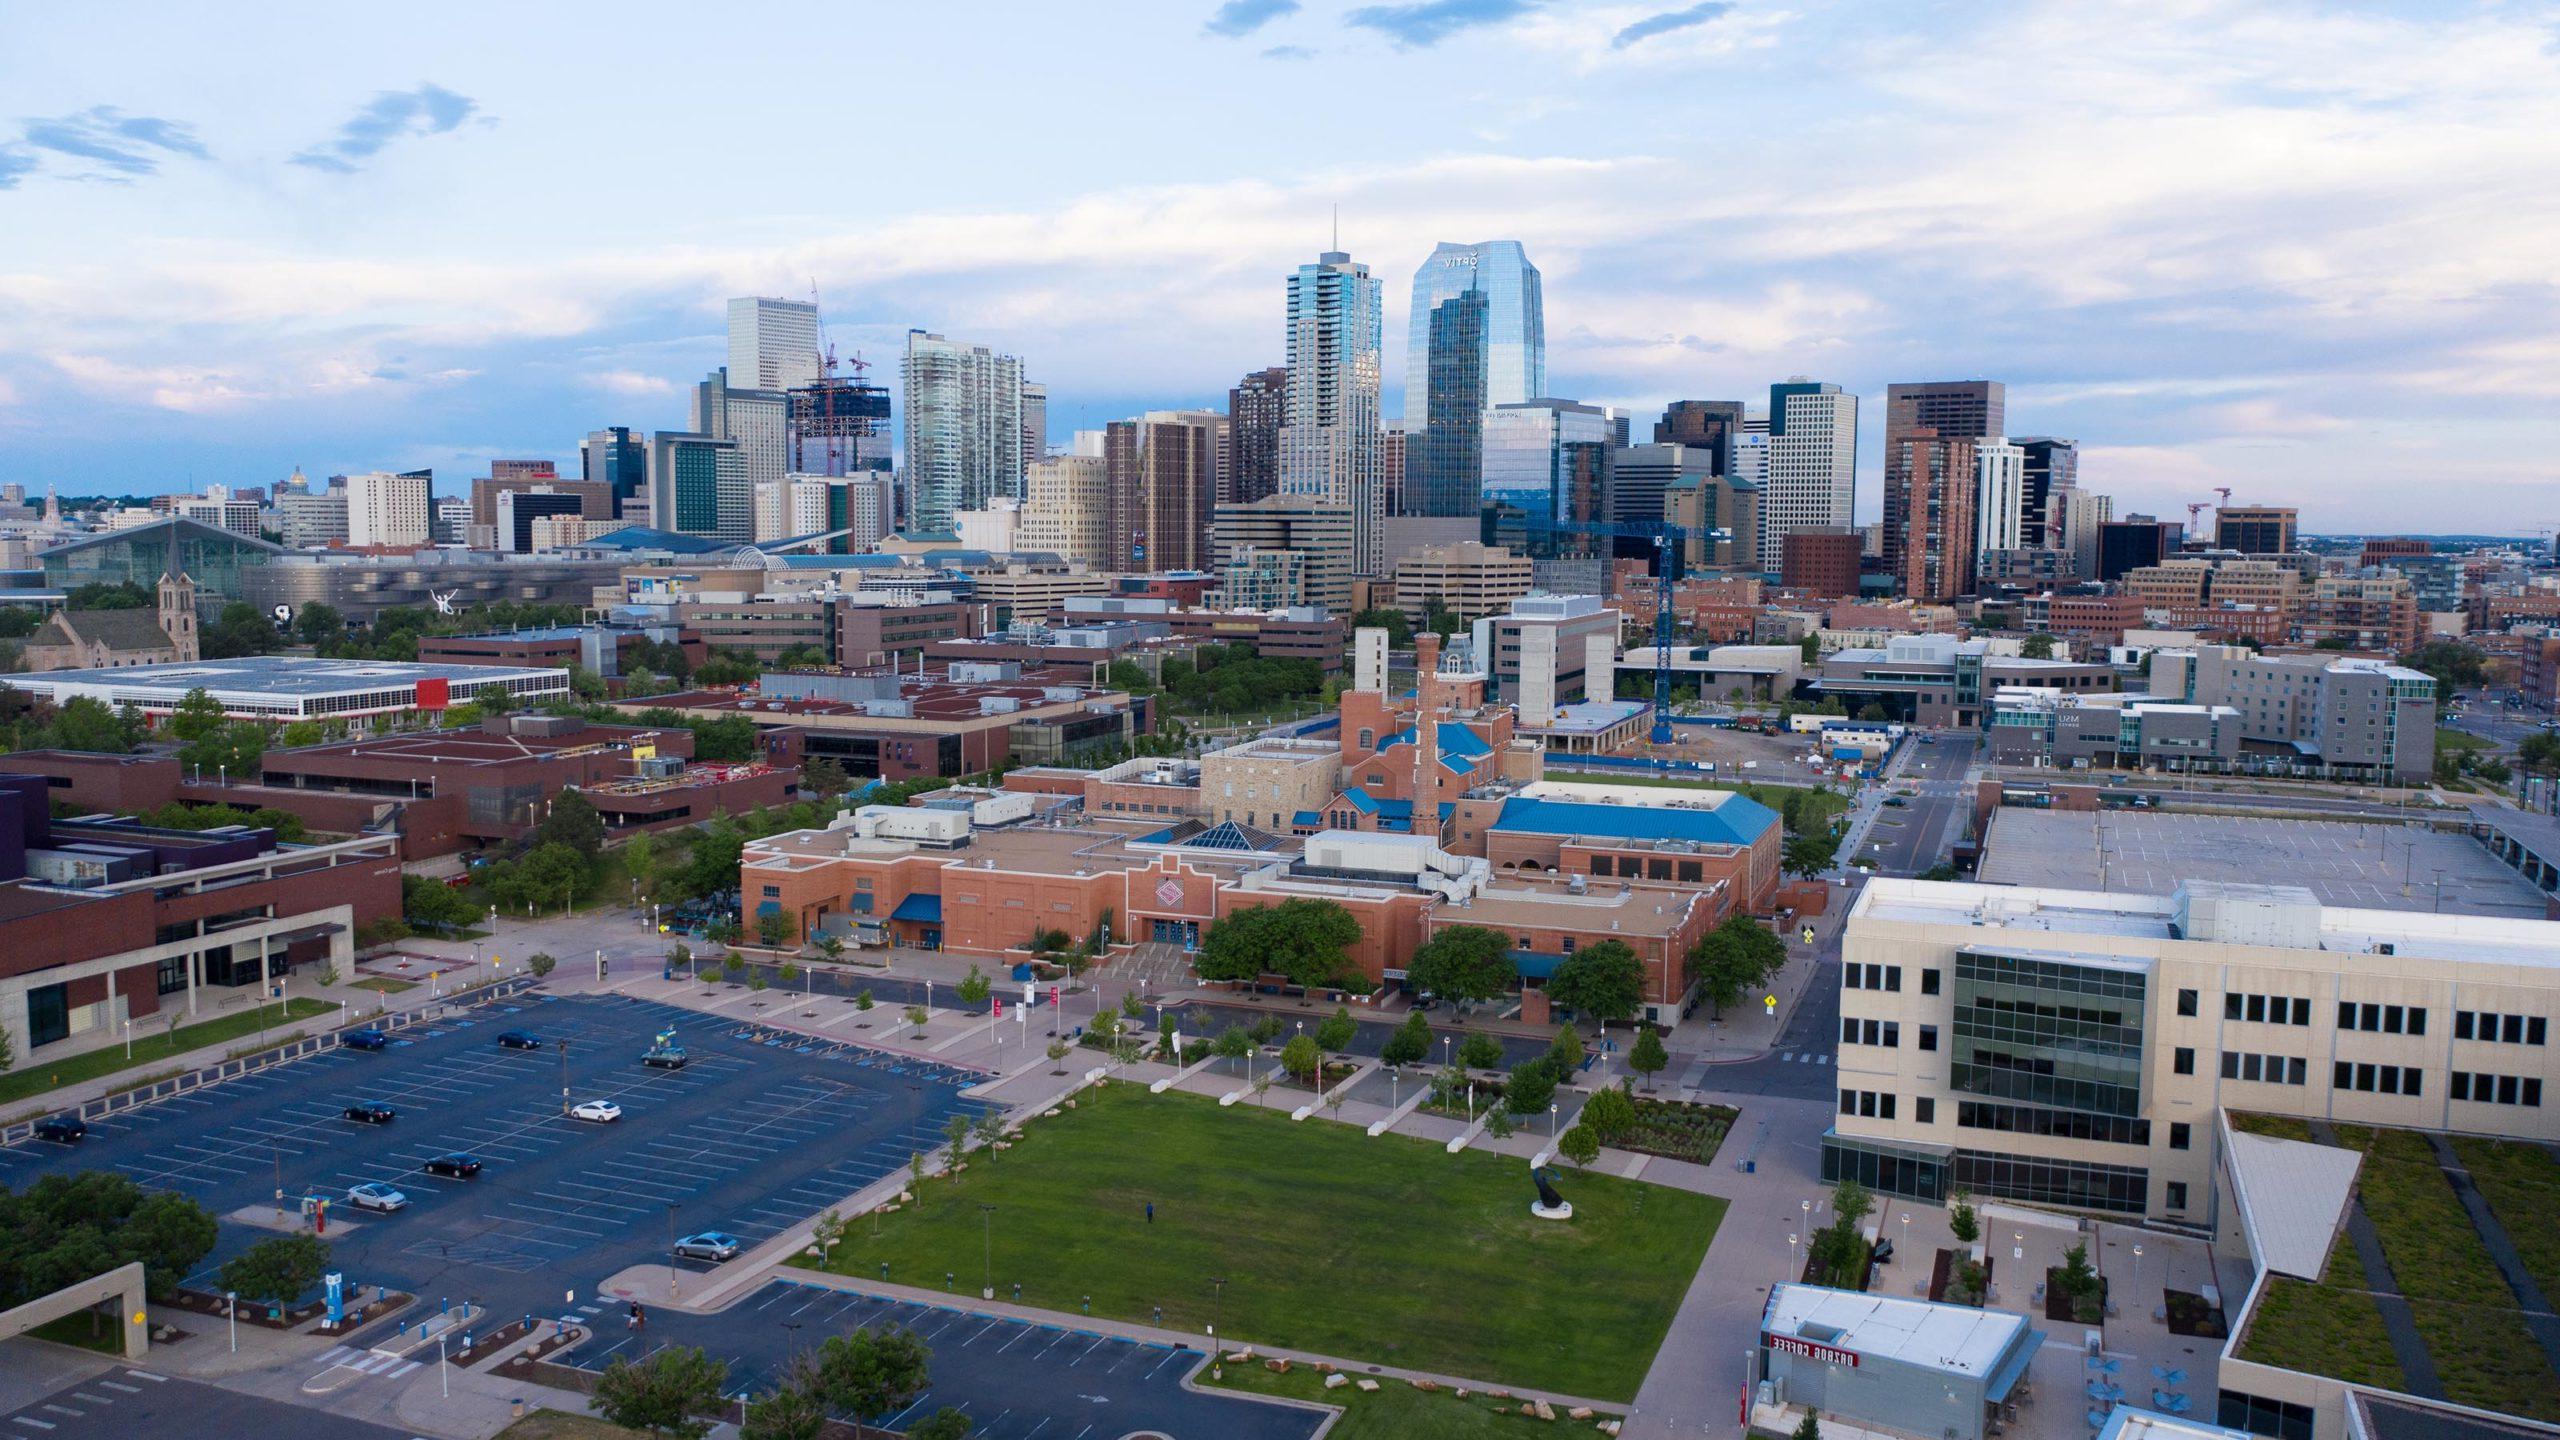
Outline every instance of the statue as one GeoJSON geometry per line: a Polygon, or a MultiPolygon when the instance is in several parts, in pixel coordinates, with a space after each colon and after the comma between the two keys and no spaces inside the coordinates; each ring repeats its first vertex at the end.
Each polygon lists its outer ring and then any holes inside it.
{"type": "Polygon", "coordinates": [[[1571,1219],[1573,1208],[1552,1186],[1549,1171],[1542,1166],[1532,1168],[1532,1178],[1540,1198],[1532,1207],[1532,1214],[1538,1218],[1554,1220],[1571,1219]]]}

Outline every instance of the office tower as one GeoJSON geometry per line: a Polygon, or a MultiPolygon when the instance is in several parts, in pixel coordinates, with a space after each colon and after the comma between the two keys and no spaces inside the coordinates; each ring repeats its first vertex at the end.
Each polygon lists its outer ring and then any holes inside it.
{"type": "Polygon", "coordinates": [[[1020,453],[1022,463],[1025,467],[1047,454],[1047,391],[1044,383],[1024,381],[1021,388],[1022,438],[1020,453]]]}
{"type": "Polygon", "coordinates": [[[1103,458],[1078,455],[1057,455],[1034,461],[1027,469],[1025,503],[1019,519],[1019,543],[1024,551],[1051,554],[1103,570],[1112,563],[1109,516],[1108,462],[1103,458]]]}
{"type": "Polygon", "coordinates": [[[1403,497],[1408,471],[1409,452],[1408,437],[1401,424],[1388,424],[1381,431],[1381,472],[1383,483],[1382,510],[1387,516],[1404,516],[1403,497]]]}
{"type": "Polygon", "coordinates": [[[1978,534],[1975,512],[1979,484],[1975,440],[1969,437],[1939,437],[1926,426],[1907,427],[1888,448],[1885,458],[1884,528],[1887,566],[1904,598],[1931,603],[1971,593],[1978,534]]]}
{"type": "MultiPolygon", "coordinates": [[[[276,508],[282,543],[287,549],[317,549],[349,541],[348,495],[344,489],[324,489],[306,492],[286,492],[277,497],[276,508]]],[[[458,544],[459,536],[437,535],[437,540],[458,544]]]]}
{"type": "Polygon", "coordinates": [[[649,468],[651,517],[654,528],[745,543],[754,539],[753,489],[745,480],[737,442],[692,432],[656,432],[651,439],[649,468]]]}
{"type": "Polygon", "coordinates": [[[1712,458],[1715,474],[1722,475],[1729,471],[1732,438],[1743,430],[1744,408],[1742,402],[1682,400],[1671,403],[1653,429],[1653,437],[1656,444],[1674,444],[1704,452],[1712,458]]]}
{"type": "Polygon", "coordinates": [[[1666,519],[1666,497],[1676,484],[1715,479],[1715,455],[1705,447],[1661,443],[1615,449],[1611,455],[1603,511],[1604,519],[1621,525],[1653,525],[1666,519]]]}
{"type": "Polygon", "coordinates": [[[2097,578],[2100,528],[2113,517],[2113,497],[2073,486],[2057,486],[2048,492],[2046,503],[2048,548],[2070,551],[2074,555],[2073,572],[2084,581],[2097,578]]]}
{"type": "Polygon", "coordinates": [[[811,383],[821,375],[821,346],[816,303],[764,297],[740,297],[728,301],[728,372],[741,388],[780,391],[811,383]]]}
{"type": "Polygon", "coordinates": [[[2216,511],[2215,542],[2217,548],[2248,554],[2282,555],[2294,550],[2298,519],[2297,508],[2277,506],[2225,506],[2216,511]]]}
{"type": "MultiPolygon", "coordinates": [[[[466,545],[469,540],[471,524],[471,500],[460,496],[438,497],[434,503],[430,527],[431,540],[438,545],[466,545]]],[[[345,517],[344,496],[342,492],[333,497],[337,502],[338,539],[345,539],[345,517]]]]}
{"type": "MultiPolygon", "coordinates": [[[[2003,433],[2006,388],[1999,382],[1969,381],[1889,385],[1886,393],[1884,555],[1887,567],[1900,578],[1913,568],[1905,565],[1902,552],[1911,539],[1908,527],[1928,520],[1898,502],[1899,495],[1932,490],[1931,477],[1900,475],[1894,468],[1899,458],[1927,456],[1925,447],[1911,447],[1902,442],[1915,438],[1976,441],[2003,433]]],[[[1974,507],[1968,499],[1964,507],[1970,513],[1974,507]]]]}
{"type": "Polygon", "coordinates": [[[1286,417],[1281,439],[1280,491],[1317,498],[1347,507],[1353,519],[1352,571],[1357,577],[1377,574],[1382,556],[1383,487],[1380,401],[1382,312],[1380,283],[1344,252],[1327,251],[1313,263],[1299,267],[1288,282],[1288,349],[1286,417]]]}
{"type": "MultiPolygon", "coordinates": [[[[1608,461],[1615,447],[1609,410],[1568,400],[1538,399],[1491,408],[1484,419],[1483,503],[1498,510],[1505,522],[1516,520],[1528,533],[1529,553],[1539,553],[1540,531],[1608,521],[1608,461]]],[[[1650,519],[1660,520],[1658,507],[1650,519]]]]}
{"type": "Polygon", "coordinates": [[[1278,492],[1279,436],[1286,419],[1287,370],[1283,367],[1270,367],[1245,375],[1229,393],[1229,418],[1226,453],[1221,464],[1221,504],[1250,502],[1278,492]]]}
{"type": "Polygon", "coordinates": [[[2024,548],[2024,448],[1996,436],[1976,442],[1976,553],[2024,548]]]}
{"type": "Polygon", "coordinates": [[[543,516],[570,515],[601,521],[615,518],[615,499],[608,484],[590,481],[561,481],[551,477],[529,478],[519,472],[513,476],[478,478],[470,483],[464,524],[453,542],[502,551],[525,548],[532,521],[543,516]],[[506,495],[538,493],[577,501],[573,509],[548,503],[539,507],[521,507],[515,512],[522,517],[511,529],[500,507],[506,495]]]}
{"type": "Polygon", "coordinates": [[[347,476],[348,542],[357,546],[421,546],[430,543],[432,471],[396,473],[372,472],[347,476]]]}
{"type": "Polygon", "coordinates": [[[771,538],[754,534],[753,496],[758,487],[778,483],[790,472],[787,392],[732,386],[727,369],[712,372],[692,391],[691,432],[735,443],[737,494],[722,496],[723,537],[744,541],[771,538]]]}
{"type": "Polygon", "coordinates": [[[579,495],[564,493],[545,487],[501,490],[494,497],[494,548],[504,553],[531,553],[536,547],[533,540],[534,523],[538,519],[548,517],[583,517],[587,502],[579,495]]]}
{"type": "Polygon", "coordinates": [[[2055,533],[2053,491],[2076,488],[2077,441],[2040,436],[2011,438],[2023,453],[2022,547],[2034,549],[2070,549],[2055,533]]]}
{"type": "Polygon", "coordinates": [[[1481,421],[1491,406],[1524,402],[1545,395],[1545,356],[1541,276],[1516,240],[1471,244],[1440,243],[1415,274],[1409,320],[1405,405],[1406,463],[1399,514],[1449,517],[1475,514],[1480,487],[1481,421]]]}
{"type": "Polygon", "coordinates": [[[1334,615],[1349,614],[1353,583],[1348,564],[1352,549],[1353,517],[1346,507],[1311,497],[1277,494],[1260,499],[1217,506],[1212,519],[1212,560],[1221,571],[1253,555],[1292,551],[1306,557],[1295,578],[1304,603],[1323,606],[1334,615]]]}
{"type": "Polygon", "coordinates": [[[1218,466],[1224,417],[1205,411],[1162,411],[1108,424],[1105,435],[1107,519],[1111,548],[1110,569],[1132,571],[1206,570],[1211,562],[1209,528],[1216,503],[1218,466]]]}
{"type": "Polygon", "coordinates": [[[793,474],[779,485],[757,492],[757,528],[793,538],[826,533],[825,552],[837,554],[858,554],[873,551],[890,531],[893,490],[892,476],[882,471],[866,471],[844,476],[793,474]]]}
{"type": "Polygon", "coordinates": [[[1703,448],[1669,444],[1627,447],[1614,453],[1611,482],[1620,496],[1651,487],[1655,479],[1647,469],[1659,470],[1664,488],[1660,505],[1664,519],[1681,530],[1682,571],[1710,568],[1756,570],[1759,550],[1759,490],[1731,476],[1710,474],[1711,457],[1703,448]]]}
{"type": "Polygon", "coordinates": [[[833,476],[889,472],[895,468],[890,439],[891,401],[889,389],[860,380],[858,362],[854,379],[827,375],[786,392],[789,472],[795,475],[833,476]]]}
{"type": "Polygon", "coordinates": [[[581,447],[581,477],[585,482],[605,484],[613,498],[612,515],[619,519],[627,502],[647,487],[647,446],[627,427],[615,426],[589,433],[581,447]]]}
{"type": "Polygon", "coordinates": [[[1785,588],[1824,598],[1853,597],[1859,594],[1862,551],[1862,542],[1859,533],[1846,527],[1797,530],[1783,538],[1780,582],[1785,588]]]}
{"type": "Polygon", "coordinates": [[[1023,477],[1022,384],[1019,358],[919,330],[908,332],[904,369],[906,480],[910,493],[911,529],[928,533],[950,531],[962,509],[983,509],[990,498],[1021,498],[1023,477]]]}
{"type": "Polygon", "coordinates": [[[2096,563],[2090,574],[2099,581],[2115,581],[2131,570],[2156,565],[2179,549],[2184,529],[2175,522],[2164,522],[2148,515],[2134,514],[2121,521],[2103,521],[2097,526],[2096,563]]]}
{"type": "Polygon", "coordinates": [[[1780,569],[1782,535],[1795,528],[1851,526],[1857,457],[1858,397],[1844,393],[1838,385],[1797,377],[1771,386],[1767,472],[1763,482],[1760,569],[1773,573],[1780,569]]]}

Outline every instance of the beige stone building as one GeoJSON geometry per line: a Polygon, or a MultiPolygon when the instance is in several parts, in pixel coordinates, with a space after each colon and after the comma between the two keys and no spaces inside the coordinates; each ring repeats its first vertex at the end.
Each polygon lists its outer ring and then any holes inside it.
{"type": "Polygon", "coordinates": [[[28,637],[21,650],[27,671],[109,668],[193,662],[200,658],[195,584],[183,574],[164,573],[158,584],[155,608],[56,611],[28,637]]]}
{"type": "Polygon", "coordinates": [[[1051,554],[1099,568],[1107,565],[1110,548],[1108,525],[1108,474],[1105,460],[1099,456],[1057,455],[1033,462],[1026,471],[1026,501],[1018,516],[1017,545],[1026,552],[1051,554]]]}
{"type": "Polygon", "coordinates": [[[1417,628],[1421,627],[1434,601],[1466,623],[1507,613],[1533,588],[1531,560],[1503,547],[1471,542],[1427,547],[1403,557],[1395,571],[1395,601],[1417,628]]]}
{"type": "Polygon", "coordinates": [[[1200,794],[1204,817],[1212,823],[1231,821],[1278,834],[1290,834],[1300,823],[1316,829],[1322,811],[1341,789],[1342,768],[1340,746],[1336,741],[1264,738],[1202,755],[1200,762],[1200,794]]]}

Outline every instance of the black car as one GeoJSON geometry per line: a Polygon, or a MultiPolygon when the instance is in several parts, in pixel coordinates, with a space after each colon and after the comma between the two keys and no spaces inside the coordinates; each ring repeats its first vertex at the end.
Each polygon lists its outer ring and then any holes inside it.
{"type": "Polygon", "coordinates": [[[76,1116],[66,1114],[50,1116],[36,1122],[32,1130],[36,1138],[66,1144],[76,1143],[83,1139],[89,1130],[85,1122],[76,1116]]]}
{"type": "Polygon", "coordinates": [[[396,1118],[397,1112],[392,1106],[379,1102],[362,1102],[346,1107],[343,1112],[344,1118],[360,1123],[373,1124],[388,1124],[396,1118]]]}
{"type": "Polygon", "coordinates": [[[389,1036],[380,1029],[367,1028],[347,1031],[341,1035],[342,1047],[370,1051],[380,1051],[388,1048],[389,1036]]]}
{"type": "Polygon", "coordinates": [[[496,1035],[496,1042],[500,1047],[519,1050],[533,1050],[541,1047],[541,1039],[529,1032],[518,1030],[509,1030],[496,1035]]]}
{"type": "Polygon", "coordinates": [[[462,1152],[454,1152],[427,1159],[420,1167],[425,1173],[452,1178],[473,1179],[480,1171],[483,1165],[476,1157],[462,1152]]]}
{"type": "Polygon", "coordinates": [[[676,1069],[684,1068],[689,1058],[685,1050],[677,1046],[655,1046],[643,1054],[642,1061],[644,1065],[657,1068],[676,1069]]]}

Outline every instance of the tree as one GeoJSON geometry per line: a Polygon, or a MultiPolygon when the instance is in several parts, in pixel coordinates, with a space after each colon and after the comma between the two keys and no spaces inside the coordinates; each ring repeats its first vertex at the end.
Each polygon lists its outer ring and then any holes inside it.
{"type": "Polygon", "coordinates": [[[1764,984],[1782,968],[1786,960],[1785,944],[1758,921],[1737,912],[1701,939],[1688,958],[1689,979],[1701,985],[1716,1015],[1725,1007],[1739,1002],[1748,991],[1764,984]]]}
{"type": "Polygon", "coordinates": [[[1557,1152],[1577,1167],[1587,1167],[1598,1158],[1602,1141],[1584,1124],[1578,1123],[1564,1131],[1557,1141],[1557,1152]]]}
{"type": "Polygon", "coordinates": [[[1854,1231],[1875,1209],[1875,1199],[1872,1193],[1855,1179],[1845,1177],[1835,1185],[1832,1200],[1836,1223],[1854,1231]]]}
{"type": "Polygon", "coordinates": [[[328,603],[315,601],[304,605],[294,616],[292,624],[295,634],[306,643],[314,645],[343,637],[347,626],[341,612],[328,603]]]}
{"type": "Polygon", "coordinates": [[[2084,1243],[2074,1245],[2067,1253],[2057,1281],[2063,1291],[2077,1301],[2094,1300],[2100,1288],[2100,1279],[2091,1263],[2087,1248],[2084,1243]]]}
{"type": "Polygon", "coordinates": [[[770,1393],[748,1406],[740,1440],[820,1440],[829,1418],[824,1400],[794,1377],[770,1393]]]}
{"type": "Polygon", "coordinates": [[[221,705],[206,688],[196,687],[186,691],[172,709],[163,727],[170,737],[184,744],[211,737],[227,723],[227,716],[221,705]]]}
{"type": "Polygon", "coordinates": [[[1587,1128],[1603,1143],[1615,1143],[1635,1128],[1638,1116],[1632,1098],[1619,1086],[1610,1086],[1599,1091],[1586,1102],[1577,1122],[1576,1129],[1587,1128]]]}
{"type": "Polygon", "coordinates": [[[954,1112],[945,1119],[944,1136],[948,1154],[948,1172],[954,1183],[958,1181],[968,1140],[973,1132],[972,1122],[964,1112],[954,1112]]]}
{"type": "Polygon", "coordinates": [[[556,967],[556,958],[546,952],[537,952],[526,959],[526,967],[537,979],[547,977],[556,967]]]}
{"type": "Polygon", "coordinates": [[[819,647],[803,643],[784,650],[776,659],[776,667],[785,670],[803,670],[824,668],[830,663],[825,651],[819,647]]]}
{"type": "Polygon", "coordinates": [[[535,845],[564,844],[590,861],[601,855],[606,837],[604,821],[594,805],[574,788],[558,793],[550,802],[545,818],[536,829],[533,837],[535,845]]]}
{"type": "Polygon", "coordinates": [[[1635,1014],[1643,999],[1645,976],[1642,959],[1623,941],[1607,940],[1583,947],[1566,957],[1546,986],[1551,999],[1556,1005],[1600,1021],[1624,1020],[1635,1014]]]}
{"type": "Polygon", "coordinates": [[[947,1405],[907,1429],[907,1440],[964,1440],[972,1433],[973,1425],[966,1413],[947,1405]]]}
{"type": "Polygon", "coordinates": [[[1320,1023],[1315,1035],[1316,1042],[1321,1050],[1339,1054],[1349,1049],[1357,1036],[1357,1023],[1346,1007],[1338,1006],[1335,1012],[1320,1023]]]}
{"type": "Polygon", "coordinates": [[[247,1300],[281,1306],[290,1303],[319,1283],[328,1266],[330,1247],[316,1236],[290,1235],[260,1240],[222,1264],[218,1273],[223,1288],[247,1300]]]}
{"type": "Polygon", "coordinates": [[[1322,1059],[1322,1051],[1317,1039],[1301,1034],[1292,1038],[1281,1050],[1280,1064],[1293,1078],[1303,1082],[1309,1081],[1316,1075],[1322,1059]]]}
{"type": "Polygon", "coordinates": [[[223,605],[211,624],[201,628],[199,635],[200,654],[207,659],[231,658],[268,653],[277,648],[282,634],[269,616],[253,605],[239,600],[223,605]]]}
{"type": "Polygon", "coordinates": [[[2560,734],[2544,731],[2537,731],[2521,739],[2515,753],[2515,766],[2529,775],[2548,776],[2560,771],[2560,734]]]}
{"type": "Polygon", "coordinates": [[[1412,641],[1412,629],[1409,619],[1402,610],[1390,607],[1381,607],[1358,612],[1352,619],[1352,629],[1383,629],[1387,631],[1390,649],[1408,649],[1412,641]]]}
{"type": "Polygon", "coordinates": [[[402,878],[404,919],[413,927],[429,930],[454,930],[463,928],[480,918],[482,911],[459,891],[435,879],[407,873],[402,878]]]}
{"type": "Polygon", "coordinates": [[[974,1006],[985,1003],[991,995],[992,981],[973,961],[957,988],[958,999],[965,1005],[974,1006]]]}
{"type": "Polygon", "coordinates": [[[1819,1422],[1820,1414],[1818,1410],[1808,1407],[1801,1421],[1791,1436],[1789,1440],[1825,1440],[1819,1422]]]}
{"type": "Polygon", "coordinates": [[[2055,637],[2049,633],[2039,631],[2027,637],[2021,647],[2021,657],[2031,659],[2048,659],[2052,657],[2055,645],[2055,637]]]}
{"type": "Polygon", "coordinates": [[[40,738],[51,748],[105,753],[129,753],[140,738],[138,728],[130,719],[96,699],[81,695],[64,702],[40,738]]]}
{"type": "Polygon", "coordinates": [[[276,746],[286,749],[302,748],[321,744],[326,738],[325,728],[317,721],[302,720],[287,724],[277,733],[276,746]]]}
{"type": "Polygon", "coordinates": [[[1655,1074],[1668,1067],[1669,1059],[1665,1047],[1657,1032],[1649,1026],[1641,1028],[1630,1050],[1627,1063],[1630,1069],[1642,1077],[1649,1089],[1655,1074]]]}
{"type": "Polygon", "coordinates": [[[591,862],[568,845],[554,842],[539,845],[520,859],[491,866],[485,883],[491,896],[509,911],[569,905],[590,880],[591,862]]]}
{"type": "Polygon", "coordinates": [[[2439,712],[2447,707],[2456,692],[2480,687],[2487,681],[2486,654],[2476,646],[2453,640],[2434,640],[2419,646],[2399,658],[2398,664],[2427,673],[2436,680],[2436,699],[2439,712]]]}
{"type": "Polygon", "coordinates": [[[1362,932],[1357,919],[1338,902],[1304,897],[1238,910],[1211,925],[1194,964],[1202,979],[1245,981],[1276,972],[1300,987],[1364,989],[1369,987],[1348,959],[1348,950],[1360,940],[1362,932]]]}
{"type": "Polygon", "coordinates": [[[1418,991],[1460,1004],[1494,1000],[1508,993],[1517,979],[1517,967],[1511,958],[1512,936],[1484,926],[1459,924],[1436,930],[1414,953],[1407,967],[1407,983],[1418,991]]]}
{"type": "Polygon", "coordinates": [[[1830,867],[1836,858],[1838,850],[1838,836],[1826,827],[1820,830],[1790,833],[1784,843],[1782,854],[1782,868],[1788,873],[1801,877],[1811,877],[1830,867]]]}
{"type": "Polygon", "coordinates": [[[1382,1049],[1382,1061],[1391,1066],[1400,1066],[1424,1060],[1429,1054],[1432,1038],[1429,1023],[1422,1011],[1410,1012],[1406,1019],[1391,1033],[1382,1049]]]}
{"type": "Polygon", "coordinates": [[[1254,1048],[1254,1040],[1248,1031],[1240,1025],[1231,1025],[1219,1034],[1211,1046],[1211,1053],[1218,1058],[1236,1060],[1246,1058],[1254,1048]]]}
{"type": "Polygon", "coordinates": [[[695,668],[692,679],[698,684],[705,686],[731,686],[744,684],[759,678],[760,668],[754,659],[729,650],[715,648],[703,664],[695,668]]]}
{"type": "Polygon", "coordinates": [[[777,911],[759,914],[756,921],[756,931],[760,942],[765,948],[776,949],[785,947],[793,934],[794,920],[790,915],[777,911]]]}
{"type": "Polygon", "coordinates": [[[860,1329],[828,1337],[817,1350],[812,1366],[814,1388],[832,1410],[856,1416],[857,1435],[870,1418],[886,1416],[912,1403],[930,1385],[929,1351],[923,1341],[907,1328],[891,1327],[876,1331],[860,1329]]]}
{"type": "Polygon", "coordinates": [[[1489,1034],[1471,1032],[1459,1043],[1456,1053],[1457,1061],[1461,1066],[1472,1069],[1492,1069],[1501,1066],[1504,1056],[1504,1049],[1498,1040],[1489,1034]]]}
{"type": "Polygon", "coordinates": [[[1966,1192],[1958,1191],[1951,1198],[1950,1227],[1953,1237],[1962,1245],[1969,1246],[1979,1241],[1982,1232],[1979,1217],[1966,1192]]]}
{"type": "Polygon", "coordinates": [[[1560,1080],[1567,1078],[1580,1070],[1587,1055],[1587,1049],[1577,1030],[1571,1024],[1559,1027],[1545,1058],[1560,1080]]]}
{"type": "Polygon", "coordinates": [[[708,1432],[713,1422],[701,1417],[723,1410],[729,1366],[696,1347],[669,1346],[636,1363],[626,1359],[615,1359],[596,1380],[590,1397],[596,1411],[608,1423],[651,1434],[696,1440],[708,1432]]]}
{"type": "Polygon", "coordinates": [[[724,814],[715,817],[694,836],[691,856],[673,877],[687,896],[705,896],[738,886],[745,834],[734,818],[724,814]]]}
{"type": "Polygon", "coordinates": [[[1541,1057],[1513,1066],[1504,1087],[1504,1102],[1513,1114],[1528,1115],[1547,1109],[1552,1101],[1557,1087],[1557,1077],[1547,1057],[1541,1057]]]}
{"type": "Polygon", "coordinates": [[[804,760],[800,784],[803,791],[824,798],[831,798],[852,789],[852,782],[848,773],[838,761],[823,757],[814,757],[804,760]]]}
{"type": "Polygon", "coordinates": [[[177,754],[180,763],[196,773],[255,781],[260,777],[267,736],[266,728],[254,721],[225,722],[210,733],[181,745],[177,754]]]}
{"type": "Polygon", "coordinates": [[[111,582],[92,582],[75,587],[66,595],[63,608],[70,610],[104,610],[153,608],[157,597],[131,581],[111,582]]]}

